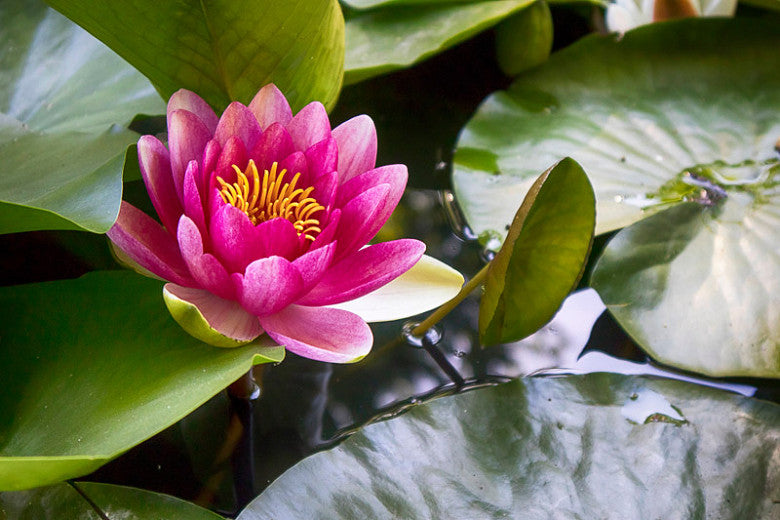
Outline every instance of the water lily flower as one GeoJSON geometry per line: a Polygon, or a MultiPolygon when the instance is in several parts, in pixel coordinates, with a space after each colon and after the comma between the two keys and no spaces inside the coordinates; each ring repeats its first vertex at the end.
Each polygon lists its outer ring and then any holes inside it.
{"type": "Polygon", "coordinates": [[[606,16],[606,24],[609,31],[623,33],[635,27],[660,21],[680,18],[702,16],[733,16],[738,0],[616,0],[607,7],[606,16]]]}
{"type": "Polygon", "coordinates": [[[190,334],[216,346],[237,346],[251,341],[266,332],[274,341],[301,356],[328,362],[353,362],[368,354],[374,340],[366,321],[394,320],[429,310],[455,295],[464,280],[458,272],[423,254],[425,245],[417,240],[401,239],[367,246],[399,202],[408,178],[405,165],[375,166],[378,136],[369,116],[357,116],[332,130],[323,105],[313,101],[294,116],[286,99],[273,84],[263,87],[247,107],[234,101],[219,118],[201,97],[183,89],[172,95],[167,108],[168,147],[151,135],[142,136],[138,143],[138,157],[143,178],[160,222],[124,201],[115,225],[108,232],[118,257],[139,271],[168,281],[162,292],[171,314],[190,334]]]}

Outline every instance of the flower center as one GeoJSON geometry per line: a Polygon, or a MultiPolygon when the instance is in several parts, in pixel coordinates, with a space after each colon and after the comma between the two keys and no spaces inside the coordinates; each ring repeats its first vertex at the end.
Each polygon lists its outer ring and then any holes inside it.
{"type": "Polygon", "coordinates": [[[253,160],[250,160],[244,173],[236,165],[232,166],[237,176],[237,181],[231,185],[218,176],[217,180],[221,186],[220,194],[224,202],[237,208],[246,214],[254,225],[276,218],[284,218],[292,223],[299,236],[303,235],[305,239],[313,241],[316,235],[321,232],[319,219],[311,217],[325,208],[311,196],[314,187],[303,189],[296,187],[301,173],[296,173],[290,182],[284,182],[286,168],[277,173],[278,163],[274,162],[269,170],[265,170],[261,181],[259,172],[253,160]]]}

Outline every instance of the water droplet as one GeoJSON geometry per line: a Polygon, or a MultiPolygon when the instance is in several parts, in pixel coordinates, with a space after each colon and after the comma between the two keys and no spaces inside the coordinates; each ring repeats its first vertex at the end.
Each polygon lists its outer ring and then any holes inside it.
{"type": "Polygon", "coordinates": [[[442,333],[438,326],[434,326],[427,331],[424,336],[417,336],[412,334],[412,330],[419,325],[419,322],[407,322],[403,327],[402,332],[402,336],[408,344],[414,347],[423,347],[423,338],[425,338],[430,345],[437,345],[442,338],[442,333]]]}
{"type": "Polygon", "coordinates": [[[667,422],[680,426],[687,423],[687,421],[678,409],[671,405],[663,395],[648,389],[642,389],[631,394],[621,410],[622,415],[631,422],[638,424],[647,424],[653,422],[667,422]]]}
{"type": "Polygon", "coordinates": [[[467,353],[461,350],[458,350],[454,352],[454,356],[458,358],[462,358],[466,356],[467,354],[467,353]]]}

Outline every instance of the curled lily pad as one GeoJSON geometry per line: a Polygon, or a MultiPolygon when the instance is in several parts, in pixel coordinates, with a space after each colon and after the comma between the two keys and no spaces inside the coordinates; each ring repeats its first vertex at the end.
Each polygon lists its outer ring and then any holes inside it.
{"type": "Polygon", "coordinates": [[[586,174],[575,161],[566,158],[542,174],[535,182],[516,214],[503,246],[490,264],[487,273],[484,292],[480,305],[479,323],[480,337],[483,344],[492,344],[515,341],[532,334],[552,318],[568,294],[576,285],[582,275],[592,243],[595,220],[595,198],[586,174]]]}

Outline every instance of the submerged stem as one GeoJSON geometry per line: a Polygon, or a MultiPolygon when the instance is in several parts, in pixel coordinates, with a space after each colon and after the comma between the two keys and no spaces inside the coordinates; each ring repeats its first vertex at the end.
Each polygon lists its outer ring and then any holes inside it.
{"type": "Polygon", "coordinates": [[[431,315],[414,328],[411,332],[414,336],[422,336],[448,314],[470,294],[475,289],[481,285],[486,277],[490,264],[489,262],[463,286],[457,295],[434,311],[431,315]]]}

